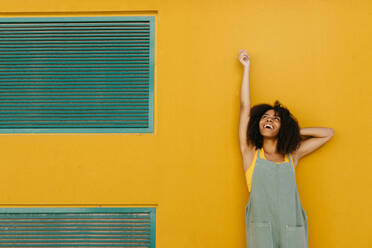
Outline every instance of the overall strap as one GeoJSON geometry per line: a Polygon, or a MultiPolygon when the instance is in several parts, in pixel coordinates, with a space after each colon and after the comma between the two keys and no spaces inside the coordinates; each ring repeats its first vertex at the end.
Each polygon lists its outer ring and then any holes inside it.
{"type": "Polygon", "coordinates": [[[294,164],[292,160],[292,155],[291,157],[290,153],[287,154],[289,162],[292,166],[293,167],[293,171],[295,172],[295,168],[294,164]]]}

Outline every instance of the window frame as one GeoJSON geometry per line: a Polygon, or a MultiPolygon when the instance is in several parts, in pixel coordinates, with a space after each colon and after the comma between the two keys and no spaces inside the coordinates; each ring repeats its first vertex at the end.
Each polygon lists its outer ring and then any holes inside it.
{"type": "Polygon", "coordinates": [[[98,17],[22,17],[0,18],[0,23],[9,22],[37,22],[60,21],[133,21],[149,21],[150,28],[149,57],[149,80],[148,111],[148,128],[91,128],[83,127],[85,128],[0,128],[0,134],[27,133],[103,133],[154,133],[154,72],[155,66],[154,62],[155,44],[155,16],[100,16],[98,17]]]}
{"type": "MultiPolygon", "coordinates": [[[[2,219],[7,219],[3,215],[7,215],[12,216],[8,219],[12,220],[16,219],[15,216],[16,214],[25,215],[29,214],[37,219],[36,214],[50,214],[52,219],[53,215],[64,214],[102,214],[106,213],[108,214],[112,213],[116,214],[118,213],[122,214],[129,213],[144,213],[148,214],[150,218],[149,221],[150,226],[149,237],[149,248],[155,248],[156,228],[156,207],[141,207],[137,208],[125,207],[90,207],[78,208],[70,207],[72,208],[60,207],[26,207],[28,208],[20,207],[16,207],[14,208],[0,208],[0,215],[2,215],[2,219]]],[[[32,222],[32,218],[28,218],[31,220],[30,222],[32,222]]]]}

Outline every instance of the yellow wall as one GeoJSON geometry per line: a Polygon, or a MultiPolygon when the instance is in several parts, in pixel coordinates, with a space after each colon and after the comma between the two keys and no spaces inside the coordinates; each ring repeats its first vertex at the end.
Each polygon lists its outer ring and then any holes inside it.
{"type": "Polygon", "coordinates": [[[68,16],[155,15],[156,21],[155,134],[21,134],[0,136],[1,163],[0,184],[0,206],[155,206],[157,210],[157,224],[156,245],[163,248],[245,247],[244,211],[248,198],[238,141],[239,102],[242,69],[237,59],[238,50],[245,47],[251,56],[251,103],[272,102],[277,98],[292,111],[302,127],[325,126],[335,128],[335,137],[318,151],[301,161],[296,173],[301,200],[309,218],[309,241],[312,248],[372,247],[372,219],[371,149],[372,114],[371,109],[372,5],[370,1],[321,0],[307,1],[282,0],[198,1],[134,0],[130,1],[116,0],[17,0],[1,0],[0,17],[43,16],[68,16]]]}

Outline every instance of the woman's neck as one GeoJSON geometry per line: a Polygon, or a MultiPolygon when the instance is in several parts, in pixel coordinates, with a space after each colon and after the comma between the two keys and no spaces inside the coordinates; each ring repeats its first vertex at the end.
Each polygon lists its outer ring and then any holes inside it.
{"type": "Polygon", "coordinates": [[[263,151],[264,149],[265,153],[270,154],[277,154],[277,146],[278,140],[276,139],[270,139],[264,138],[263,143],[263,151]]]}
{"type": "Polygon", "coordinates": [[[281,154],[277,152],[277,146],[278,140],[276,139],[264,139],[263,144],[263,150],[266,158],[271,161],[276,162],[281,162],[285,160],[285,157],[281,154]]]}

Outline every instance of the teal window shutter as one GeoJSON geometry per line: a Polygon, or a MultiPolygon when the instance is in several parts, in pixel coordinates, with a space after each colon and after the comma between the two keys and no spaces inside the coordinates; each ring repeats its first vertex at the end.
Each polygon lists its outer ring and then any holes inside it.
{"type": "Polygon", "coordinates": [[[0,133],[153,133],[154,77],[154,16],[120,17],[86,17],[0,18],[0,133]]]}
{"type": "Polygon", "coordinates": [[[155,248],[155,208],[0,208],[0,247],[117,247],[136,248],[140,247],[151,248],[155,248]]]}

